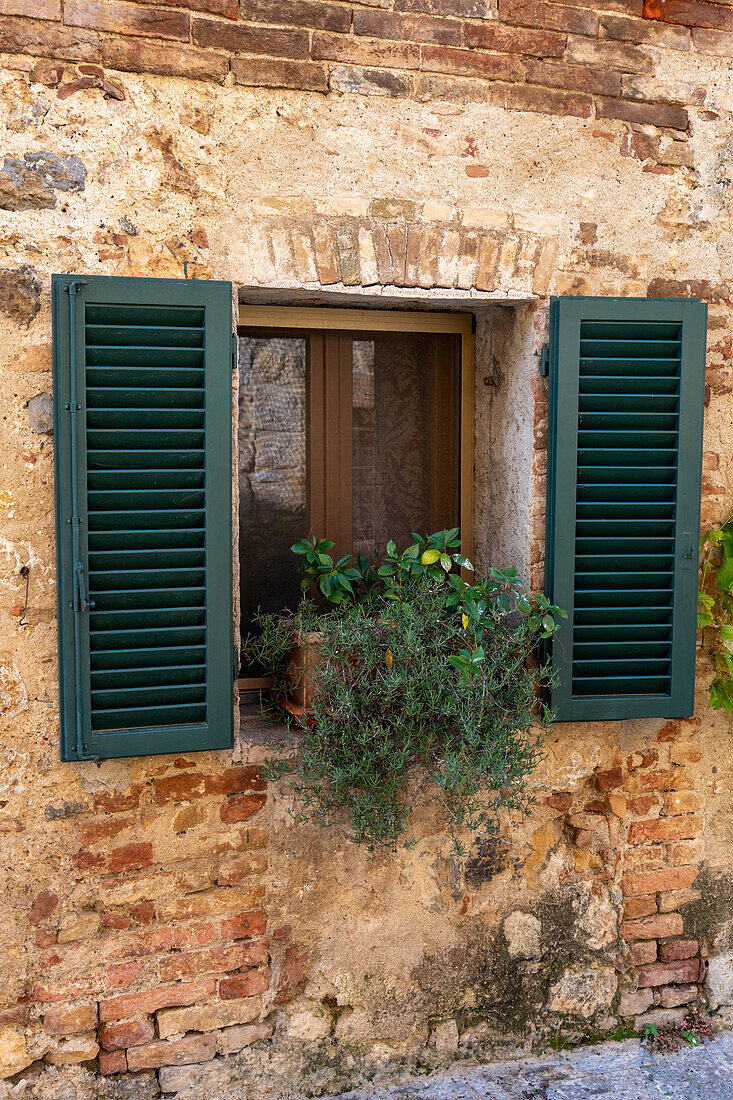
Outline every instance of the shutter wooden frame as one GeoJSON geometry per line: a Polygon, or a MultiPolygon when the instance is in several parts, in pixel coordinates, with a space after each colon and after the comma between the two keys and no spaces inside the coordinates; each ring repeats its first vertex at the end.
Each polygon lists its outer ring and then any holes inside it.
{"type": "MultiPolygon", "coordinates": [[[[59,683],[62,761],[228,748],[233,744],[233,629],[231,381],[232,361],[232,285],[226,282],[97,276],[54,275],[52,283],[59,683]],[[198,625],[187,627],[181,604],[194,600],[174,593],[168,604],[168,626],[135,594],[123,612],[108,601],[106,610],[96,612],[84,604],[96,595],[90,588],[89,513],[108,506],[113,493],[119,496],[117,516],[135,515],[129,496],[149,487],[148,467],[154,467],[155,494],[168,493],[169,526],[196,526],[196,550],[185,547],[185,539],[172,536],[166,548],[162,531],[141,520],[137,571],[155,575],[169,562],[197,561],[185,571],[196,577],[196,603],[188,617],[198,625]],[[140,714],[159,704],[161,720],[105,729],[97,711],[93,729],[90,618],[96,613],[101,621],[130,613],[135,623],[126,634],[131,650],[143,646],[130,638],[143,629],[174,630],[168,649],[186,644],[186,630],[196,630],[199,674],[193,685],[190,670],[171,658],[172,670],[160,669],[152,685],[126,667],[117,683],[96,697],[119,696],[125,681],[145,699],[136,705],[140,714]],[[96,401],[101,438],[111,434],[105,416],[134,431],[156,422],[156,440],[163,440],[166,417],[173,427],[197,423],[175,447],[173,431],[168,432],[168,459],[158,464],[139,449],[138,481],[124,482],[133,466],[112,457],[112,466],[98,463],[95,471],[110,478],[92,490],[87,447],[96,401]],[[85,323],[97,323],[92,339],[102,342],[97,368],[118,364],[118,393],[98,398],[111,376],[87,386],[88,361],[96,354],[87,347],[85,323]],[[175,508],[186,510],[183,482],[182,472],[189,473],[199,517],[189,525],[175,508]],[[138,358],[134,383],[120,382],[122,366],[131,367],[131,358],[138,358]],[[186,366],[185,395],[171,369],[186,366]],[[199,696],[203,685],[205,701],[186,705],[185,692],[199,696]],[[164,371],[168,366],[168,385],[160,375],[146,377],[146,371],[164,371]],[[138,331],[132,335],[119,328],[124,320],[138,331]],[[181,722],[182,713],[196,715],[196,720],[181,722]],[[104,490],[103,506],[93,501],[104,490]],[[145,393],[154,382],[155,396],[145,393]]],[[[105,598],[116,590],[115,565],[103,568],[93,562],[91,580],[105,598]]],[[[137,663],[146,676],[153,666],[143,657],[137,663]]],[[[118,558],[127,551],[104,546],[118,558]]],[[[112,646],[116,655],[125,648],[121,642],[112,646]]],[[[128,444],[119,453],[135,454],[128,444]]],[[[116,529],[108,538],[113,544],[119,533],[116,529]]]]}
{"type": "MultiPolygon", "coordinates": [[[[696,300],[577,297],[552,297],[550,313],[550,351],[546,557],[546,594],[569,613],[550,645],[551,666],[557,681],[551,693],[551,704],[559,721],[688,717],[694,712],[694,694],[702,449],[706,347],[707,305],[696,300]],[[669,532],[670,610],[668,692],[582,694],[582,673],[577,677],[573,694],[573,673],[578,651],[593,662],[643,660],[641,644],[624,658],[630,632],[613,617],[605,619],[615,644],[602,651],[596,642],[586,644],[592,633],[576,622],[577,582],[576,578],[579,465],[579,427],[583,430],[581,405],[581,327],[588,321],[590,325],[627,323],[625,337],[629,341],[649,339],[654,326],[679,325],[679,373],[674,527],[669,532]],[[585,644],[577,650],[579,636],[585,644]]],[[[648,391],[635,389],[635,396],[655,396],[656,380],[652,380],[648,391]]],[[[623,471],[629,466],[628,456],[610,460],[623,471]]],[[[603,574],[582,583],[604,587],[603,574]]],[[[643,492],[633,501],[644,516],[643,492]]],[[[632,433],[640,435],[631,413],[628,424],[632,433]]],[[[655,534],[652,524],[644,527],[647,539],[655,534]]],[[[599,544],[607,536],[599,524],[599,544]]],[[[613,532],[621,539],[629,537],[617,528],[613,532]]],[[[592,624],[602,637],[607,628],[592,624]]],[[[648,660],[645,666],[651,676],[652,663],[648,660]]],[[[611,679],[624,678],[617,671],[611,679]]],[[[597,507],[602,519],[603,504],[597,507]]]]}

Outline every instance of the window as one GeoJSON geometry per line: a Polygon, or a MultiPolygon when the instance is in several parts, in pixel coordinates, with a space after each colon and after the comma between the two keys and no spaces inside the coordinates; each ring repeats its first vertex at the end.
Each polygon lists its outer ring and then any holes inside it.
{"type": "MultiPolygon", "coordinates": [[[[473,354],[470,321],[467,315],[241,307],[238,361],[233,346],[230,283],[64,275],[53,278],[54,424],[61,754],[69,760],[226,748],[233,736],[232,368],[239,381],[240,558],[245,626],[256,608],[295,606],[299,593],[290,543],[310,528],[334,539],[339,553],[369,549],[388,538],[458,523],[471,557],[473,453],[473,354]]],[[[690,300],[560,298],[551,307],[549,457],[546,568],[548,594],[570,613],[553,643],[551,656],[558,682],[551,699],[561,720],[685,716],[693,704],[706,306],[690,300]]]]}
{"type": "Polygon", "coordinates": [[[400,545],[409,545],[411,531],[427,532],[460,525],[470,554],[473,411],[469,318],[460,315],[408,314],[364,311],[261,309],[243,306],[238,340],[239,392],[240,586],[243,634],[251,630],[257,609],[271,611],[296,607],[300,597],[296,560],[290,551],[292,543],[310,531],[335,542],[334,555],[372,553],[392,538],[400,545]]]}

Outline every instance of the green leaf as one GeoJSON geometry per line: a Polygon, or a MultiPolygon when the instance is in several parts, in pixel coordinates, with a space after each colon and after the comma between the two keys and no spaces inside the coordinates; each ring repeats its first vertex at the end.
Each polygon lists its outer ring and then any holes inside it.
{"type": "Polygon", "coordinates": [[[440,563],[442,567],[446,572],[450,572],[452,566],[451,557],[446,553],[440,554],[440,563]]]}
{"type": "Polygon", "coordinates": [[[441,556],[440,551],[434,548],[429,548],[423,552],[420,560],[423,565],[432,565],[438,562],[441,556]]]}

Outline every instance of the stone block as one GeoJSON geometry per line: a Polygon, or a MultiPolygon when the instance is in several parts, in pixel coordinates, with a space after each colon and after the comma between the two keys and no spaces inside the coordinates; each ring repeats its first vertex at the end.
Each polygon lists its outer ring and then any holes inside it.
{"type": "Polygon", "coordinates": [[[681,1005],[688,1004],[696,999],[698,995],[698,986],[695,984],[684,986],[672,986],[661,989],[660,995],[662,1008],[673,1008],[681,1005]]]}
{"type": "Polygon", "coordinates": [[[733,951],[712,956],[708,961],[706,989],[709,1005],[712,1010],[733,1004],[733,951]]]}
{"type": "Polygon", "coordinates": [[[9,1027],[1,1027],[0,1032],[0,1078],[3,1079],[11,1076],[19,1072],[31,1064],[34,1060],[32,1055],[28,1053],[25,1037],[22,1031],[9,1027]]]}
{"type": "Polygon", "coordinates": [[[160,1041],[129,1049],[127,1057],[128,1067],[133,1072],[165,1066],[190,1065],[211,1060],[216,1055],[216,1036],[212,1033],[186,1036],[173,1041],[160,1041]]]}
{"type": "Polygon", "coordinates": [[[650,989],[643,989],[633,993],[627,993],[622,995],[619,1002],[618,1011],[619,1015],[623,1017],[628,1017],[635,1016],[647,1010],[654,1003],[654,995],[650,989]]]}
{"type": "Polygon", "coordinates": [[[517,910],[508,915],[503,922],[503,929],[509,955],[513,958],[538,958],[541,953],[541,924],[539,920],[530,914],[517,910]]]}
{"type": "Polygon", "coordinates": [[[191,1031],[207,1032],[231,1025],[249,1023],[260,1014],[262,1003],[260,997],[246,997],[239,999],[227,1000],[206,1005],[183,1008],[173,1008],[159,1012],[157,1016],[158,1031],[161,1039],[191,1031]]]}
{"type": "Polygon", "coordinates": [[[36,395],[30,399],[28,405],[29,423],[31,430],[40,433],[51,433],[53,429],[53,400],[51,394],[45,392],[36,395]]]}
{"type": "Polygon", "coordinates": [[[272,1038],[273,1026],[268,1024],[249,1024],[251,1025],[227,1027],[219,1032],[218,1043],[220,1053],[224,1055],[234,1053],[257,1041],[272,1038]]]}
{"type": "Polygon", "coordinates": [[[608,967],[594,969],[585,969],[569,968],[555,984],[550,988],[548,1006],[550,1011],[590,1018],[598,1009],[607,1007],[611,1004],[618,985],[618,977],[615,971],[608,967]]]}
{"type": "Polygon", "coordinates": [[[96,1058],[99,1052],[99,1047],[95,1031],[84,1033],[56,1039],[44,1055],[45,1061],[52,1065],[71,1065],[86,1062],[96,1058]]]}

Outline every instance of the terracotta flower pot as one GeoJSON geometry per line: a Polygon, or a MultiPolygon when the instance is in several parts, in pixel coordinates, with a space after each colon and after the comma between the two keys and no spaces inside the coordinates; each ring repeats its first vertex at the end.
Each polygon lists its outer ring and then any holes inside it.
{"type": "Polygon", "coordinates": [[[299,725],[306,726],[311,723],[312,704],[318,692],[313,677],[313,670],[320,660],[318,644],[322,634],[315,632],[303,633],[297,630],[294,635],[294,644],[289,659],[286,672],[289,687],[285,696],[280,698],[280,703],[299,725]]]}

